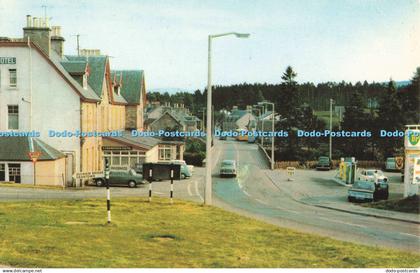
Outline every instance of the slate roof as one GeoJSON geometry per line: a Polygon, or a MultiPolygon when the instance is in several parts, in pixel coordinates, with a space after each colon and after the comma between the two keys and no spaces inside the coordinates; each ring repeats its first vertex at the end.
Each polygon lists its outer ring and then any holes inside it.
{"type": "Polygon", "coordinates": [[[81,75],[85,73],[87,65],[87,62],[85,61],[62,61],[61,64],[68,73],[72,75],[76,74],[80,74],[81,75]]]}
{"type": "Polygon", "coordinates": [[[50,146],[41,140],[37,138],[25,137],[0,137],[0,161],[31,161],[28,154],[30,152],[36,151],[40,151],[42,156],[37,160],[42,161],[55,160],[66,156],[59,151],[50,146]]]}
{"type": "Polygon", "coordinates": [[[88,63],[90,68],[90,74],[88,78],[88,83],[90,87],[94,90],[98,97],[102,97],[103,83],[105,73],[107,58],[109,57],[103,55],[95,56],[74,56],[66,55],[65,58],[69,61],[84,61],[88,63]]]}
{"type": "Polygon", "coordinates": [[[261,114],[260,118],[259,116],[260,119],[264,119],[270,116],[271,116],[272,112],[273,111],[268,111],[265,113],[261,114]]]}
{"type": "Polygon", "coordinates": [[[226,121],[236,121],[238,120],[245,115],[249,113],[249,111],[245,110],[233,110],[230,115],[226,117],[226,121]]]}
{"type": "Polygon", "coordinates": [[[122,75],[122,79],[121,94],[129,104],[139,104],[141,97],[141,93],[144,87],[143,84],[144,70],[112,70],[111,73],[111,78],[113,79],[115,74],[118,81],[120,78],[121,73],[122,75]]]}
{"type": "Polygon", "coordinates": [[[155,119],[156,118],[146,118],[145,122],[146,126],[147,124],[151,124],[155,121],[160,119],[160,118],[166,114],[167,114],[174,118],[177,122],[183,126],[187,125],[188,126],[192,126],[196,125],[199,120],[200,122],[200,119],[187,113],[185,108],[173,108],[165,106],[161,106],[152,109],[148,109],[147,117],[148,116],[152,113],[153,113],[153,115],[159,114],[159,117],[155,119]]]}
{"type": "Polygon", "coordinates": [[[100,98],[90,86],[89,86],[85,89],[74,79],[61,63],[62,62],[64,61],[55,51],[51,50],[50,55],[50,59],[56,67],[66,78],[77,90],[82,96],[83,98],[91,100],[99,101],[101,99],[100,98]]]}
{"type": "Polygon", "coordinates": [[[105,138],[129,145],[138,146],[140,147],[148,150],[159,144],[161,141],[160,139],[152,137],[134,137],[132,136],[130,131],[123,131],[123,136],[115,137],[103,137],[105,138]]]}
{"type": "Polygon", "coordinates": [[[117,103],[127,104],[127,102],[124,98],[124,97],[112,91],[113,93],[113,101],[117,103]]]}

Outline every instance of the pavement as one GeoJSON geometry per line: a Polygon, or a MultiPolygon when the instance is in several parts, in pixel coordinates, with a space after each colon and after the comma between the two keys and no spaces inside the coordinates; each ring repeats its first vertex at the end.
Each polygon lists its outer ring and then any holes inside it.
{"type": "MultiPolygon", "coordinates": [[[[336,171],[296,170],[293,181],[288,180],[289,176],[285,170],[277,170],[275,171],[267,170],[266,174],[276,187],[290,195],[290,197],[299,202],[319,207],[327,208],[349,213],[408,222],[420,224],[420,216],[415,214],[383,210],[373,208],[363,207],[358,204],[347,202],[347,192],[348,188],[339,184],[335,184],[335,182],[332,178],[336,171]]],[[[390,180],[390,199],[395,199],[402,198],[403,194],[403,185],[400,181],[400,175],[395,173],[384,173],[390,180]]]]}

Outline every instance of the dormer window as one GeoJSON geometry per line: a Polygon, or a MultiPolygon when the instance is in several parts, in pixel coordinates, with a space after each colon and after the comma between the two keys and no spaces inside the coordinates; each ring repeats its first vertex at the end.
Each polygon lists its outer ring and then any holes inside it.
{"type": "Polygon", "coordinates": [[[114,85],[114,92],[119,95],[120,95],[120,85],[114,85]]]}

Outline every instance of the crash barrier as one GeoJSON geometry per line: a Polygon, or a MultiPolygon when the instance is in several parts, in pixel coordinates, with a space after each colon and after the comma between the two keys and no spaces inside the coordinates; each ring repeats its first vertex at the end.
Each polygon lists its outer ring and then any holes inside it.
{"type": "Polygon", "coordinates": [[[294,180],[293,177],[295,173],[295,168],[293,167],[287,167],[288,181],[292,181],[294,180]]]}
{"type": "MultiPolygon", "coordinates": [[[[279,161],[275,162],[275,168],[278,169],[285,169],[288,167],[294,167],[297,169],[312,169],[316,168],[318,161],[307,161],[303,162],[297,161],[279,161]]],[[[363,168],[371,168],[380,169],[384,167],[384,162],[378,161],[358,161],[358,167],[363,168]]],[[[335,168],[339,168],[340,160],[333,160],[332,163],[332,167],[335,168]]]]}

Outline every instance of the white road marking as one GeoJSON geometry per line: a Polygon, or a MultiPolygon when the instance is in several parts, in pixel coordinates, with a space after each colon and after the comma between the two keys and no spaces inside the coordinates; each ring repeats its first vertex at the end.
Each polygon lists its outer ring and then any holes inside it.
{"type": "Polygon", "coordinates": [[[154,191],[154,193],[162,195],[164,195],[164,193],[156,191],[154,191]]]}
{"type": "Polygon", "coordinates": [[[280,206],[276,207],[277,209],[292,213],[297,214],[301,214],[298,212],[293,210],[282,208],[284,207],[278,207],[280,206]]]}
{"type": "Polygon", "coordinates": [[[259,199],[256,199],[254,200],[262,204],[267,205],[269,204],[267,203],[266,202],[259,199]]]}
{"type": "Polygon", "coordinates": [[[400,234],[408,236],[412,236],[418,238],[420,238],[420,236],[418,235],[407,233],[400,233],[400,234]]]}
{"type": "Polygon", "coordinates": [[[243,190],[243,193],[249,197],[250,197],[250,195],[247,191],[243,190]]]}
{"type": "Polygon", "coordinates": [[[191,191],[191,183],[188,183],[187,189],[189,196],[192,196],[193,195],[191,191]]]}
{"type": "Polygon", "coordinates": [[[359,227],[366,227],[363,225],[355,224],[342,221],[338,220],[331,219],[323,217],[319,217],[319,219],[321,219],[331,222],[333,222],[347,225],[359,227]]]}
{"type": "Polygon", "coordinates": [[[204,200],[200,193],[198,189],[198,185],[197,181],[194,181],[196,194],[198,195],[202,202],[203,200],[204,202],[204,200]]]}

